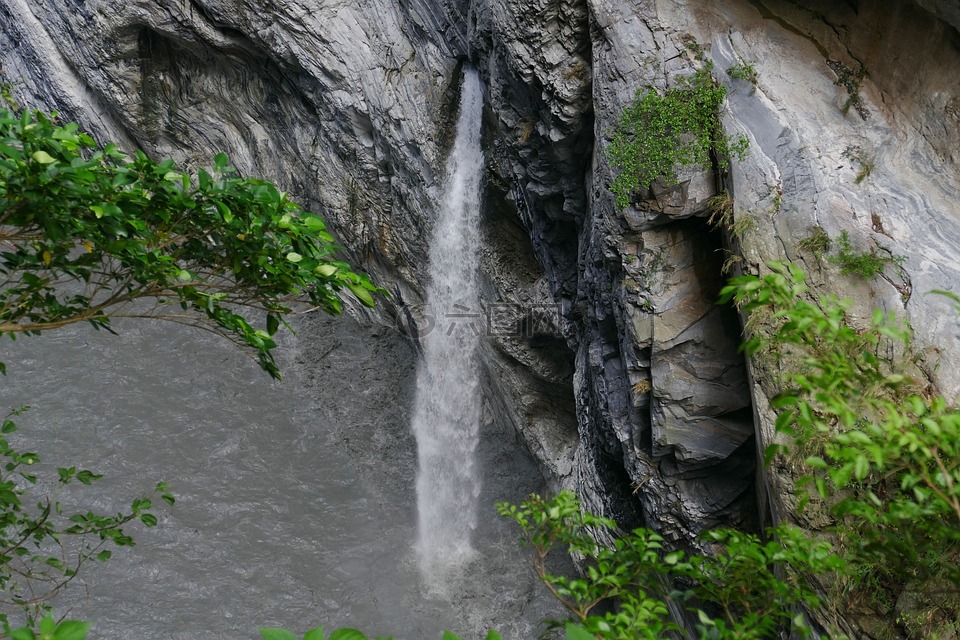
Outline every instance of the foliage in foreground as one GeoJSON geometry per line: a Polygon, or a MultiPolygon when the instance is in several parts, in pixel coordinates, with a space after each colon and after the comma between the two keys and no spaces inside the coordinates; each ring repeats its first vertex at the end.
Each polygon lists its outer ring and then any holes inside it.
{"type": "Polygon", "coordinates": [[[844,557],[861,571],[878,573],[889,588],[902,587],[904,583],[944,578],[955,588],[960,588],[957,558],[960,551],[960,412],[952,403],[915,384],[889,354],[909,354],[910,331],[904,324],[877,310],[866,328],[853,327],[843,304],[831,300],[805,301],[804,273],[795,266],[773,264],[773,272],[762,278],[737,278],[724,293],[751,314],[766,314],[773,325],[772,335],[755,337],[746,344],[747,351],[787,363],[783,391],[773,404],[779,411],[776,428],[793,441],[786,449],[804,458],[807,473],[799,482],[800,490],[812,486],[813,493],[801,493],[800,509],[807,507],[807,498],[820,501],[834,520],[833,531],[844,541],[844,557]]]}
{"type": "Polygon", "coordinates": [[[0,117],[0,334],[34,334],[85,321],[97,328],[109,328],[111,317],[144,317],[159,318],[213,330],[256,354],[261,367],[276,378],[280,374],[271,354],[276,345],[272,336],[301,297],[315,307],[334,314],[341,311],[340,289],[349,289],[364,305],[373,306],[373,293],[383,291],[333,256],[337,248],[319,216],[303,210],[269,182],[239,176],[224,154],[217,154],[212,171],[198,170],[196,180],[170,160],[155,162],[139,151],[130,156],[111,144],[101,148],[73,122],[62,126],[45,113],[4,109],[0,117]],[[151,307],[129,304],[143,298],[156,303],[151,307]]]}
{"type": "Polygon", "coordinates": [[[725,168],[731,153],[741,156],[746,152],[748,141],[744,137],[732,138],[724,134],[719,118],[719,110],[726,96],[726,87],[716,82],[712,74],[712,66],[708,63],[692,76],[681,78],[678,85],[661,94],[652,89],[638,89],[635,100],[625,108],[613,130],[607,154],[611,164],[619,171],[610,188],[620,209],[629,205],[632,193],[647,188],[657,177],[675,182],[677,167],[700,167],[705,169],[711,167],[711,153],[715,153],[720,170],[725,168]]]}
{"type": "Polygon", "coordinates": [[[549,501],[536,496],[520,505],[498,504],[499,513],[516,521],[523,531],[522,540],[532,547],[534,571],[575,620],[596,637],[614,640],[663,638],[669,631],[681,631],[668,615],[670,602],[694,615],[697,632],[705,638],[766,638],[776,636],[783,627],[806,637],[810,629],[800,606],[819,606],[821,597],[800,575],[801,571],[835,572],[841,563],[826,543],[807,540],[798,528],[783,525],[770,532],[770,541],[730,529],[710,531],[705,539],[717,554],[688,554],[680,550],[668,552],[661,537],[651,530],[641,528],[616,540],[614,549],[598,546],[590,533],[600,529],[616,530],[616,523],[581,511],[580,505],[571,492],[563,492],[549,501]],[[550,554],[574,553],[585,570],[585,575],[576,578],[554,575],[547,568],[550,554]]]}
{"type": "MultiPolygon", "coordinates": [[[[18,451],[10,445],[8,437],[18,429],[9,416],[0,426],[0,458],[4,459],[0,478],[0,604],[25,611],[28,621],[36,621],[47,608],[47,601],[69,582],[85,564],[94,561],[104,562],[112,556],[111,547],[133,546],[134,540],[125,530],[126,525],[137,521],[148,527],[156,526],[158,520],[152,511],[154,496],[172,505],[175,500],[165,483],[158,483],[153,495],[134,499],[128,509],[115,514],[98,513],[88,510],[65,514],[61,502],[46,495],[33,496],[34,485],[63,487],[75,481],[88,486],[100,479],[101,475],[73,467],[56,469],[56,479],[39,477],[33,466],[41,461],[36,453],[18,451]]],[[[0,612],[0,623],[8,625],[8,616],[0,612]]]]}
{"type": "MultiPolygon", "coordinates": [[[[262,640],[300,640],[297,635],[287,630],[279,628],[260,628],[260,633],[262,640]]],[[[595,636],[580,625],[569,623],[565,625],[565,640],[596,640],[595,636]]],[[[326,640],[368,640],[368,637],[361,632],[351,628],[344,628],[333,631],[326,640]]],[[[302,640],[325,640],[323,628],[319,627],[306,632],[302,640]]],[[[491,629],[486,635],[484,640],[503,640],[502,636],[497,632],[491,629]]],[[[447,631],[442,634],[441,640],[461,640],[460,636],[447,631]]],[[[392,640],[392,637],[377,637],[376,640],[392,640]]],[[[79,638],[69,640],[84,640],[81,636],[79,638]]]]}
{"type": "MultiPolygon", "coordinates": [[[[128,156],[113,145],[99,146],[75,124],[60,125],[54,114],[0,108],[0,336],[36,335],[83,321],[110,331],[112,317],[156,318],[210,330],[256,356],[261,367],[273,377],[280,377],[273,355],[275,333],[295,307],[337,314],[342,310],[341,290],[349,290],[363,305],[374,305],[373,294],[383,291],[334,256],[337,248],[319,216],[301,209],[269,182],[239,176],[223,154],[216,155],[212,171],[199,170],[194,178],[170,161],[155,162],[138,151],[128,156]]],[[[86,634],[87,623],[59,623],[39,616],[49,609],[48,599],[73,579],[86,563],[108,560],[112,548],[135,544],[126,527],[130,524],[156,525],[153,498],[175,502],[165,483],[157,484],[154,495],[133,499],[129,508],[111,515],[83,509],[73,514],[39,488],[93,483],[102,476],[73,466],[38,472],[39,455],[12,445],[17,409],[2,422],[0,433],[0,593],[2,635],[21,639],[37,637],[74,640],[86,634]],[[9,615],[17,609],[26,616],[27,627],[11,631],[9,615]]]]}
{"type": "MultiPolygon", "coordinates": [[[[615,527],[613,522],[585,513],[570,493],[547,501],[536,496],[519,506],[500,504],[499,511],[519,523],[525,541],[532,546],[534,570],[574,619],[598,639],[661,638],[679,630],[668,614],[669,605],[692,613],[693,632],[701,638],[777,638],[786,633],[804,637],[827,621],[847,619],[852,603],[885,598],[892,603],[906,587],[927,610],[892,609],[880,612],[909,638],[947,637],[960,619],[960,413],[948,400],[917,387],[905,372],[911,331],[892,316],[876,311],[867,327],[856,327],[848,317],[845,304],[832,299],[809,300],[804,273],[795,266],[771,262],[768,275],[738,277],[722,292],[723,301],[734,301],[758,324],[767,326],[744,345],[750,354],[782,365],[781,392],[772,404],[778,412],[776,428],[785,440],[767,450],[767,463],[778,456],[801,468],[796,488],[798,517],[811,508],[826,514],[830,524],[817,533],[783,523],[758,537],[729,529],[706,532],[704,542],[714,553],[703,555],[664,550],[661,537],[643,528],[617,540],[614,549],[597,547],[589,531],[615,527]],[[550,574],[546,560],[552,551],[571,552],[581,560],[586,574],[575,578],[550,574]]],[[[947,295],[960,312],[960,298],[947,295]]]]}
{"type": "Polygon", "coordinates": [[[85,640],[91,623],[69,620],[55,621],[52,616],[46,615],[39,622],[36,629],[29,627],[21,627],[12,631],[7,623],[2,624],[5,634],[14,640],[85,640]]]}

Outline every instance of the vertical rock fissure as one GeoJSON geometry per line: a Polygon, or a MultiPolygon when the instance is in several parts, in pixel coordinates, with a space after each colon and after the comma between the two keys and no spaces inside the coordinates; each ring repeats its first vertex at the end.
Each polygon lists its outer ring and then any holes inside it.
{"type": "Polygon", "coordinates": [[[695,209],[687,216],[636,234],[636,257],[625,243],[622,283],[621,355],[626,366],[631,399],[630,424],[619,429],[624,444],[626,461],[638,488],[648,524],[679,545],[690,544],[701,530],[721,526],[734,526],[750,530],[757,526],[754,470],[756,459],[752,404],[743,356],[738,351],[741,331],[735,310],[715,303],[725,280],[723,272],[724,236],[706,221],[704,212],[695,209]]]}

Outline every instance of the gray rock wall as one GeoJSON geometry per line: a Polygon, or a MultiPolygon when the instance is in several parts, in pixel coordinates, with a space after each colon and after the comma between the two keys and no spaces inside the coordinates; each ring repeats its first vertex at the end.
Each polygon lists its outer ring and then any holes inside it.
{"type": "Polygon", "coordinates": [[[491,334],[484,357],[489,418],[511,426],[538,458],[553,486],[575,488],[591,508],[630,526],[644,522],[685,545],[703,528],[724,523],[752,527],[768,516],[758,512],[757,500],[775,511],[780,498],[774,476],[754,486],[756,444],[772,438],[767,401],[774,372],[746,368],[736,350],[740,332],[734,312],[714,306],[730,241],[706,223],[710,198],[729,188],[736,220],[753,219],[731,254],[733,269],[756,272],[773,257],[804,263],[818,289],[853,298],[860,314],[878,305],[905,315],[915,324],[924,373],[948,395],[960,393],[960,336],[944,302],[926,291],[960,287],[960,183],[957,170],[960,144],[960,16],[950,0],[878,3],[790,2],[783,0],[473,0],[370,0],[364,3],[245,0],[0,0],[0,62],[4,76],[29,104],[58,109],[103,137],[200,165],[225,149],[242,171],[274,180],[330,220],[354,259],[396,294],[379,312],[384,321],[407,324],[421,298],[428,232],[434,218],[462,61],[472,59],[487,81],[488,183],[483,264],[484,304],[506,314],[491,334]],[[749,156],[719,180],[713,172],[683,174],[680,186],[639,193],[629,208],[617,210],[608,187],[614,175],[604,156],[610,129],[638,88],[664,89],[709,61],[730,91],[723,124],[751,141],[749,156]],[[815,225],[835,236],[845,229],[856,246],[904,259],[872,282],[841,277],[836,267],[797,247],[815,225]],[[836,83],[838,72],[863,68],[862,104],[845,110],[848,92],[836,83]],[[723,70],[740,61],[756,65],[758,85],[728,78],[723,70]]]}
{"type": "Polygon", "coordinates": [[[758,496],[753,484],[756,443],[772,440],[772,416],[765,408],[776,371],[755,370],[751,383],[734,348],[739,339],[735,317],[713,305],[726,260],[733,271],[758,272],[769,259],[791,259],[805,265],[818,292],[850,297],[862,318],[875,306],[896,311],[913,322],[922,373],[949,396],[960,392],[960,378],[949,364],[960,351],[955,320],[942,300],[924,292],[958,286],[957,171],[957,29],[947,19],[953,5],[941,2],[928,13],[909,2],[864,5],[734,0],[714,3],[595,0],[587,3],[590,42],[584,42],[578,11],[556,2],[535,12],[514,10],[512,25],[536,16],[543,26],[532,31],[548,56],[532,56],[527,48],[530,30],[492,27],[490,54],[496,71],[513,68],[531,86],[525,94],[504,80],[510,91],[490,92],[502,133],[500,172],[516,186],[512,195],[564,312],[562,327],[577,356],[574,380],[580,429],[576,476],[570,481],[594,508],[629,522],[631,513],[678,542],[689,540],[702,528],[719,524],[757,525],[757,498],[775,509],[780,497],[775,478],[763,478],[758,496]],[[711,173],[684,175],[679,188],[642,194],[624,211],[616,210],[608,186],[614,175],[603,154],[610,129],[638,87],[663,89],[709,62],[731,91],[723,120],[728,131],[750,139],[750,153],[719,182],[711,173]],[[835,238],[846,229],[855,247],[899,259],[871,282],[840,275],[837,266],[797,248],[817,225],[835,238]],[[748,218],[735,247],[707,229],[708,201],[723,188],[730,189],[736,222],[748,218]],[[867,68],[859,88],[863,105],[844,108],[850,96],[837,73],[867,68]],[[759,86],[727,77],[724,70],[740,62],[755,64],[759,86]],[[577,78],[591,85],[592,101],[579,119],[568,117],[583,107],[571,85],[577,78]],[[540,119],[530,127],[524,107],[541,95],[540,119]],[[563,73],[589,51],[589,73],[563,73]],[[570,234],[576,232],[576,279],[564,266],[573,254],[570,234]],[[587,122],[592,129],[590,158],[580,152],[587,122]],[[758,406],[755,427],[750,396],[758,406]],[[622,458],[627,477],[615,469],[622,458]]]}

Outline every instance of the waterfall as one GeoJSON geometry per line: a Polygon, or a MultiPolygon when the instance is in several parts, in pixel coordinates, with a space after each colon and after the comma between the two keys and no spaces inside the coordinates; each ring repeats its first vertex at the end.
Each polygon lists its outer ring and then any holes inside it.
{"type": "Polygon", "coordinates": [[[481,184],[483,161],[480,138],[483,98],[478,72],[468,68],[464,73],[455,142],[448,160],[444,195],[432,235],[426,303],[433,320],[426,325],[422,336],[423,359],[418,370],[413,426],[418,448],[417,502],[419,530],[417,548],[425,578],[434,588],[443,584],[472,557],[471,535],[476,525],[480,481],[474,457],[479,438],[480,396],[477,347],[486,325],[480,309],[477,277],[481,184]]]}

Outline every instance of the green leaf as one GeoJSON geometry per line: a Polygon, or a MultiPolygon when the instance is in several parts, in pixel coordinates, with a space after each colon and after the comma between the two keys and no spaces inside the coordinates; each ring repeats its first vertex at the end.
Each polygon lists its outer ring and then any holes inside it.
{"type": "Polygon", "coordinates": [[[815,486],[819,497],[825,499],[829,494],[829,492],[825,481],[821,478],[817,478],[815,481],[815,486]]]}
{"type": "Polygon", "coordinates": [[[299,640],[296,635],[286,630],[278,628],[260,628],[259,632],[263,640],[299,640]]]}
{"type": "Polygon", "coordinates": [[[354,295],[367,307],[374,307],[375,303],[373,298],[369,291],[361,286],[348,281],[347,286],[354,295]]]}
{"type": "Polygon", "coordinates": [[[324,264],[317,266],[314,270],[314,272],[319,275],[325,277],[329,277],[336,273],[338,269],[336,266],[329,264],[324,264]]]}
{"type": "Polygon", "coordinates": [[[90,626],[90,622],[71,621],[67,620],[59,624],[54,635],[54,640],[84,640],[88,632],[90,626]]]}
{"type": "Polygon", "coordinates": [[[56,630],[57,624],[51,615],[45,615],[40,621],[39,625],[39,629],[42,635],[46,635],[51,634],[56,630]]]}
{"type": "Polygon", "coordinates": [[[489,630],[484,640],[503,640],[502,636],[498,632],[494,630],[489,630]]]}
{"type": "Polygon", "coordinates": [[[596,640],[595,636],[588,631],[582,626],[570,623],[565,624],[565,640],[596,640]]]}
{"type": "Polygon", "coordinates": [[[27,627],[23,627],[15,630],[11,632],[10,637],[14,640],[36,640],[36,637],[33,631],[27,627]]]}
{"type": "Polygon", "coordinates": [[[303,640],[324,640],[324,634],[323,627],[317,627],[306,632],[304,636],[303,640]]]}
{"type": "Polygon", "coordinates": [[[326,226],[322,219],[318,216],[314,215],[308,215],[303,218],[303,223],[309,230],[314,231],[320,231],[325,230],[326,226]]]}
{"type": "Polygon", "coordinates": [[[303,258],[301,254],[294,252],[289,252],[286,256],[287,260],[293,263],[299,263],[303,258]]]}
{"type": "Polygon", "coordinates": [[[83,484],[88,486],[94,481],[99,479],[104,476],[101,474],[96,474],[91,472],[87,470],[80,470],[76,475],[77,480],[83,484]]]}
{"type": "Polygon", "coordinates": [[[57,160],[44,151],[40,150],[34,152],[31,156],[35,161],[41,164],[48,164],[56,162],[57,160]]]}
{"type": "Polygon", "coordinates": [[[836,486],[842,488],[848,485],[854,470],[854,464],[848,463],[838,468],[830,470],[829,474],[831,479],[836,486]]]}
{"type": "Polygon", "coordinates": [[[145,526],[150,527],[156,526],[158,522],[157,517],[149,513],[145,513],[140,516],[140,519],[145,526]]]}
{"type": "Polygon", "coordinates": [[[277,315],[272,313],[268,313],[266,320],[266,328],[268,336],[273,336],[277,331],[279,327],[279,319],[277,315]]]}
{"type": "Polygon", "coordinates": [[[716,626],[716,622],[711,618],[702,610],[698,609],[697,613],[700,623],[706,626],[716,626]]]}
{"type": "Polygon", "coordinates": [[[444,631],[442,635],[442,640],[461,640],[458,636],[448,631],[444,631]]]}
{"type": "Polygon", "coordinates": [[[348,628],[344,628],[333,631],[328,639],[329,640],[367,640],[366,636],[357,630],[348,628]]]}

